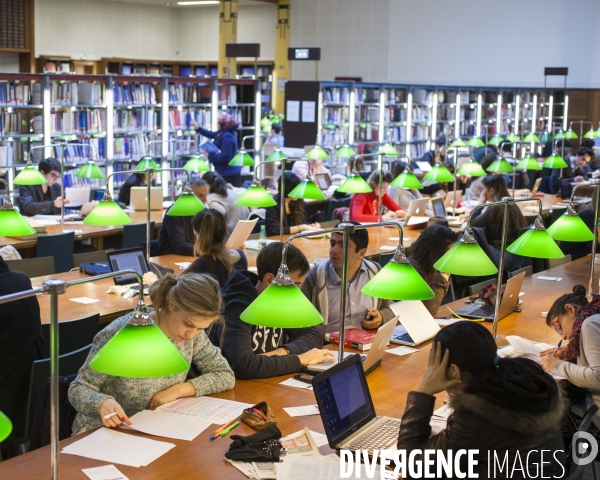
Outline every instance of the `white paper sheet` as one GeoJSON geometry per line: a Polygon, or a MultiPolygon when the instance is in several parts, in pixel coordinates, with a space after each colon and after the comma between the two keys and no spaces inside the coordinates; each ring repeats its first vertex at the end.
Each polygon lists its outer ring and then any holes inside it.
{"type": "Polygon", "coordinates": [[[187,416],[197,416],[211,419],[215,423],[221,425],[232,419],[239,417],[244,409],[251,407],[253,405],[233,401],[209,397],[186,397],[161,406],[156,410],[169,410],[187,416]]]}
{"type": "Polygon", "coordinates": [[[417,352],[420,350],[406,346],[400,346],[395,348],[387,350],[386,349],[386,353],[390,353],[396,355],[401,356],[417,352]]]}
{"type": "Polygon", "coordinates": [[[430,420],[430,425],[434,434],[438,433],[446,428],[448,418],[453,411],[448,405],[444,405],[434,411],[432,416],[430,420]]]}
{"type": "Polygon", "coordinates": [[[280,385],[290,386],[291,387],[310,390],[314,390],[313,389],[312,385],[297,380],[293,378],[290,378],[282,382],[280,382],[280,385]]]}
{"type": "Polygon", "coordinates": [[[76,297],[78,298],[74,298],[68,299],[71,301],[83,304],[88,304],[95,303],[101,301],[98,299],[94,299],[86,297],[76,297]]]}
{"type": "Polygon", "coordinates": [[[194,417],[185,415],[181,415],[169,410],[144,410],[129,418],[133,424],[127,427],[152,435],[182,440],[191,441],[212,424],[212,419],[201,417],[194,417]]]}
{"type": "Polygon", "coordinates": [[[92,468],[86,469],[82,469],[83,473],[92,480],[128,480],[128,478],[119,471],[113,464],[99,467],[92,468]]]}
{"type": "Polygon", "coordinates": [[[302,123],[315,123],[315,117],[316,101],[302,101],[302,123]]]}
{"type": "Polygon", "coordinates": [[[464,321],[460,319],[454,319],[450,318],[442,319],[435,318],[436,323],[441,327],[445,327],[453,324],[454,323],[461,321],[464,321]]]}
{"type": "Polygon", "coordinates": [[[180,267],[180,269],[184,270],[190,266],[192,262],[175,262],[174,264],[180,267]]]}
{"type": "Polygon", "coordinates": [[[235,249],[244,247],[244,242],[247,240],[258,220],[258,218],[251,220],[239,220],[226,243],[226,247],[229,249],[235,249]]]}
{"type": "Polygon", "coordinates": [[[81,456],[107,462],[131,466],[137,468],[147,465],[176,446],[172,443],[164,442],[126,434],[105,428],[101,428],[88,436],[65,447],[61,453],[81,456]]]}
{"type": "Polygon", "coordinates": [[[282,408],[291,416],[294,417],[300,416],[317,415],[319,414],[319,410],[317,405],[307,405],[309,406],[291,407],[286,407],[282,408]]]}
{"type": "Polygon", "coordinates": [[[288,100],[286,103],[286,121],[291,122],[300,122],[300,101],[292,100],[288,100]]]}
{"type": "Polygon", "coordinates": [[[537,276],[536,278],[537,280],[556,281],[561,281],[562,279],[562,277],[558,277],[542,276],[537,276]]]}
{"type": "MultiPolygon", "coordinates": [[[[331,480],[336,480],[341,479],[340,472],[340,460],[335,461],[325,457],[290,456],[285,458],[283,462],[277,465],[277,480],[304,480],[308,479],[331,480]]],[[[361,476],[357,478],[364,480],[368,478],[379,478],[380,474],[379,465],[376,465],[376,476],[368,477],[364,467],[360,469],[361,476]]],[[[353,471],[351,478],[356,479],[353,471]]]]}

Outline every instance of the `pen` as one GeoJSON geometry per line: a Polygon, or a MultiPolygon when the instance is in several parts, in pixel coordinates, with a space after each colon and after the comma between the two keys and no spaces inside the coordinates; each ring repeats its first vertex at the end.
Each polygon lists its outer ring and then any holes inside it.
{"type": "Polygon", "coordinates": [[[117,411],[113,412],[104,416],[104,419],[107,420],[111,418],[112,417],[117,415],[117,411]]]}
{"type": "Polygon", "coordinates": [[[260,415],[261,418],[266,421],[267,419],[266,415],[261,411],[258,409],[254,407],[253,406],[252,410],[259,415],[260,415]]]}
{"type": "Polygon", "coordinates": [[[236,419],[232,419],[215,431],[214,434],[217,435],[220,433],[232,424],[235,420],[236,419]]]}
{"type": "Polygon", "coordinates": [[[238,421],[237,421],[234,423],[225,430],[224,430],[218,435],[221,437],[222,437],[226,435],[233,429],[238,426],[240,422],[238,421]]]}
{"type": "Polygon", "coordinates": [[[248,413],[250,413],[250,414],[255,416],[256,417],[260,418],[262,420],[263,418],[259,415],[253,411],[248,413]]]}
{"type": "Polygon", "coordinates": [[[553,354],[553,358],[554,357],[560,348],[562,343],[562,338],[557,345],[557,346],[553,354]]]}

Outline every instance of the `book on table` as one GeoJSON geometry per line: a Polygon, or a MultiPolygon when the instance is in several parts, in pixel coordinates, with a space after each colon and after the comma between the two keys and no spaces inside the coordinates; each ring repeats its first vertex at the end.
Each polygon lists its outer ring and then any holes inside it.
{"type": "MultiPolygon", "coordinates": [[[[345,330],[344,341],[344,345],[347,347],[352,347],[362,351],[370,350],[378,330],[366,330],[358,328],[350,328],[345,330]]],[[[339,331],[334,332],[329,332],[325,334],[325,339],[330,342],[339,344],[339,331]]]]}

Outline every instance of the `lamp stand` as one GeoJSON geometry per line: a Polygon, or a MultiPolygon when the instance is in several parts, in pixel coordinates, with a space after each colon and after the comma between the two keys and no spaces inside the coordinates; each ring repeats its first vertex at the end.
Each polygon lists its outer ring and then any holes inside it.
{"type": "MultiPolygon", "coordinates": [[[[592,286],[595,268],[596,254],[596,248],[598,233],[598,218],[600,202],[600,182],[596,181],[593,184],[595,189],[596,197],[594,212],[593,229],[594,238],[592,242],[592,254],[590,272],[590,276],[588,284],[588,298],[593,294],[593,290],[592,286]]],[[[572,194],[572,198],[575,191],[576,187],[575,187],[572,194]]]]}
{"type": "Polygon", "coordinates": [[[381,212],[382,208],[383,184],[383,153],[373,152],[375,153],[361,154],[354,156],[354,161],[360,158],[365,158],[374,156],[378,157],[379,183],[378,194],[378,202],[377,223],[382,223],[382,216],[381,212]]]}

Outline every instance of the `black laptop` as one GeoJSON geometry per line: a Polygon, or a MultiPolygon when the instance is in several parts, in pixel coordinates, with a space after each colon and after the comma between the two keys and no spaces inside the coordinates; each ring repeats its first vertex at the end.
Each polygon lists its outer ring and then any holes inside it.
{"type": "MultiPolygon", "coordinates": [[[[135,247],[133,248],[111,251],[107,252],[108,261],[111,272],[128,269],[136,271],[140,276],[149,271],[149,268],[143,247],[135,247]]],[[[134,275],[123,275],[114,278],[115,285],[135,285],[139,283],[134,275]]]]}

